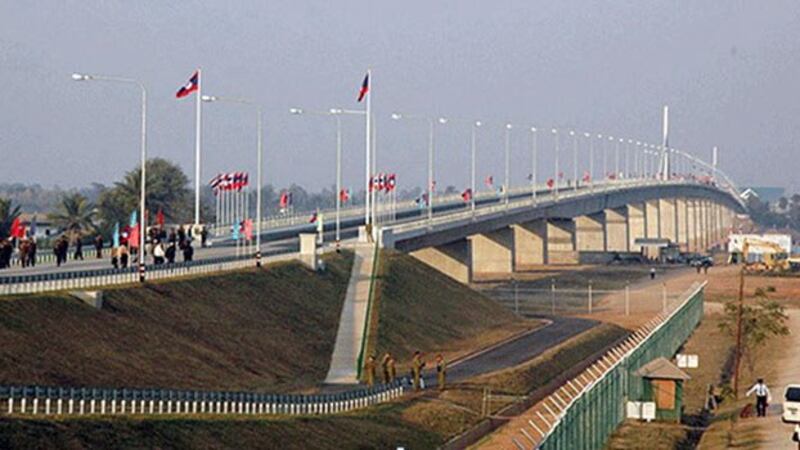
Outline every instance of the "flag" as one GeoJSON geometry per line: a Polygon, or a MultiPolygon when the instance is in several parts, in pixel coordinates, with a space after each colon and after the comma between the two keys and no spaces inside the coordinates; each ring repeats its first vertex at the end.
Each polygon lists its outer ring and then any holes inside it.
{"type": "Polygon", "coordinates": [[[584,182],[588,182],[591,180],[591,176],[589,172],[590,171],[584,171],[583,180],[584,182]]]}
{"type": "Polygon", "coordinates": [[[161,208],[159,208],[159,209],[156,216],[156,222],[159,226],[163,228],[165,223],[165,217],[161,208]]]}
{"type": "Polygon", "coordinates": [[[436,187],[436,181],[434,180],[432,181],[431,182],[431,190],[434,191],[435,191],[436,187]]]}
{"type": "Polygon", "coordinates": [[[15,238],[20,238],[24,237],[24,228],[21,223],[19,217],[16,217],[12,222],[10,229],[10,237],[15,238]]]}
{"type": "Polygon", "coordinates": [[[467,202],[471,201],[472,197],[472,190],[469,188],[468,188],[462,192],[461,196],[464,201],[467,202]]]}
{"type": "Polygon", "coordinates": [[[393,191],[396,187],[396,174],[393,173],[387,176],[386,191],[389,192],[393,191]]]}
{"type": "Polygon", "coordinates": [[[416,198],[415,201],[418,207],[422,208],[428,205],[428,197],[427,193],[423,193],[423,194],[416,198]]]}
{"type": "Polygon", "coordinates": [[[247,219],[245,220],[243,228],[243,233],[245,237],[245,239],[249,241],[252,240],[253,234],[253,223],[252,219],[247,219]]]}
{"type": "Polygon", "coordinates": [[[547,182],[546,183],[547,187],[551,189],[554,187],[554,180],[552,178],[548,178],[547,182]]]}
{"type": "Polygon", "coordinates": [[[131,227],[135,227],[138,222],[138,219],[137,212],[135,209],[131,214],[129,223],[131,227]]]}
{"type": "Polygon", "coordinates": [[[530,172],[527,176],[527,180],[530,181],[534,180],[533,179],[533,174],[531,173],[530,172]]]}
{"type": "Polygon", "coordinates": [[[316,212],[314,212],[311,216],[309,220],[309,223],[314,223],[317,221],[318,217],[318,213],[316,212]]]}
{"type": "Polygon", "coordinates": [[[487,187],[492,187],[493,183],[493,177],[494,176],[490,175],[485,178],[484,182],[487,187]]]}
{"type": "Polygon", "coordinates": [[[176,93],[176,98],[182,98],[187,96],[199,89],[199,74],[196,70],[193,75],[185,85],[181,86],[179,90],[176,93]]]}
{"type": "Polygon", "coordinates": [[[235,240],[239,240],[240,238],[240,231],[242,226],[241,222],[236,222],[232,227],[232,239],[235,240]]]}
{"type": "Polygon", "coordinates": [[[291,203],[291,193],[287,191],[285,191],[281,193],[280,200],[280,207],[283,209],[287,208],[291,203]]]}
{"type": "Polygon", "coordinates": [[[115,225],[112,235],[112,239],[113,245],[114,248],[119,247],[120,243],[120,232],[119,223],[118,221],[115,225]]]}
{"type": "Polygon", "coordinates": [[[369,91],[369,74],[368,72],[365,76],[360,89],[357,101],[360,102],[363,100],[369,91]]]}
{"type": "Polygon", "coordinates": [[[139,226],[136,224],[132,224],[130,232],[128,239],[128,243],[130,248],[138,248],[140,243],[139,240],[140,240],[139,236],[140,232],[139,231],[139,226]]]}
{"type": "Polygon", "coordinates": [[[341,189],[339,194],[339,198],[341,203],[347,203],[350,197],[350,194],[348,189],[341,189]]]}

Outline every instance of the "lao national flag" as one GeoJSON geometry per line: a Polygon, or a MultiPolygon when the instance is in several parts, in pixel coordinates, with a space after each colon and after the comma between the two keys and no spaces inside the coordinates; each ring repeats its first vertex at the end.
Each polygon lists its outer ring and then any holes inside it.
{"type": "Polygon", "coordinates": [[[347,203],[350,197],[350,194],[348,189],[341,189],[340,193],[339,194],[340,202],[343,203],[347,203]]]}
{"type": "Polygon", "coordinates": [[[469,188],[466,189],[466,190],[462,192],[461,196],[464,201],[467,202],[471,201],[472,197],[472,190],[469,188]]]}
{"type": "Polygon", "coordinates": [[[176,93],[176,98],[182,98],[187,96],[199,89],[199,73],[200,72],[196,71],[185,85],[180,88],[176,93]]]}
{"type": "Polygon", "coordinates": [[[554,182],[553,178],[549,178],[546,183],[547,187],[551,189],[553,188],[555,183],[554,182]]]}
{"type": "Polygon", "coordinates": [[[590,171],[585,171],[583,176],[583,180],[584,182],[588,182],[591,180],[591,176],[589,172],[590,171]]]}
{"type": "Polygon", "coordinates": [[[362,83],[362,85],[360,89],[357,101],[360,102],[363,100],[369,91],[369,73],[367,73],[362,83]]]}
{"type": "Polygon", "coordinates": [[[392,173],[393,174],[388,175],[386,185],[386,192],[390,192],[394,190],[396,187],[396,174],[392,173]]]}

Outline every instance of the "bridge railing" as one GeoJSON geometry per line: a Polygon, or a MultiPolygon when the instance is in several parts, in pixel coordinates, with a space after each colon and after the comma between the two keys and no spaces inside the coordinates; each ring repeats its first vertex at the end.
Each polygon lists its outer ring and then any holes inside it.
{"type": "Polygon", "coordinates": [[[607,439],[625,417],[625,405],[628,400],[642,400],[644,380],[634,374],[638,369],[657,357],[671,358],[696,328],[703,315],[703,283],[692,286],[674,310],[662,313],[638,329],[626,340],[606,353],[597,361],[577,376],[571,379],[529,411],[527,425],[519,429],[511,442],[519,449],[557,450],[578,448],[591,450],[603,448],[607,439]]]}
{"type": "Polygon", "coordinates": [[[20,386],[0,386],[0,413],[22,416],[72,416],[95,415],[162,415],[166,414],[195,415],[201,414],[224,415],[316,415],[346,412],[393,400],[403,395],[408,389],[406,382],[399,379],[391,383],[341,393],[308,395],[290,394],[271,394],[252,392],[108,388],[84,387],[20,386]]]}

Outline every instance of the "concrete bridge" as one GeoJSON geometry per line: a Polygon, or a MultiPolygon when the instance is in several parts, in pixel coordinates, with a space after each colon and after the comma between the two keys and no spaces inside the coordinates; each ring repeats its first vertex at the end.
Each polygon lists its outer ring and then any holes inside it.
{"type": "Polygon", "coordinates": [[[638,180],[611,180],[604,184],[574,188],[516,199],[508,203],[491,205],[471,211],[462,211],[439,215],[430,220],[423,219],[380,227],[378,240],[381,246],[406,252],[457,280],[466,283],[482,279],[508,277],[515,272],[544,264],[569,264],[607,260],[614,254],[640,253],[643,245],[675,245],[685,252],[703,252],[723,242],[732,225],[736,213],[744,212],[744,206],[733,186],[724,187],[711,182],[690,179],[662,180],[638,180]]]}

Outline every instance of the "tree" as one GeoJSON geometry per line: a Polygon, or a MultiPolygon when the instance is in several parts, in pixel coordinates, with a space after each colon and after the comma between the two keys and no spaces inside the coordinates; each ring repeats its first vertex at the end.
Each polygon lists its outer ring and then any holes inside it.
{"type": "MultiPolygon", "coordinates": [[[[788,318],[782,305],[773,300],[769,300],[762,289],[756,289],[757,301],[755,305],[744,305],[742,311],[742,342],[741,351],[742,357],[746,362],[751,373],[755,371],[760,348],[771,338],[790,334],[786,322],[788,318]]],[[[725,303],[723,320],[719,325],[720,329],[736,340],[738,311],[738,304],[734,302],[725,303]]]]}
{"type": "Polygon", "coordinates": [[[10,233],[12,223],[20,214],[20,206],[18,205],[12,207],[12,203],[10,199],[0,198],[0,239],[7,237],[10,233]]]}
{"type": "Polygon", "coordinates": [[[80,239],[96,230],[94,221],[97,211],[95,207],[86,197],[79,193],[64,194],[61,201],[57,206],[56,211],[48,215],[50,219],[60,230],[61,228],[70,240],[75,239],[80,239]]]}
{"type": "MultiPolygon", "coordinates": [[[[146,166],[146,207],[150,213],[149,220],[153,221],[157,210],[162,210],[167,221],[171,222],[184,223],[192,221],[193,217],[193,204],[188,185],[188,179],[179,166],[162,158],[154,158],[147,161],[146,166]]],[[[98,197],[98,204],[103,232],[108,233],[115,223],[127,224],[132,211],[139,211],[140,197],[140,190],[141,168],[138,167],[126,173],[121,181],[115,183],[114,187],[103,190],[98,197]]]]}

